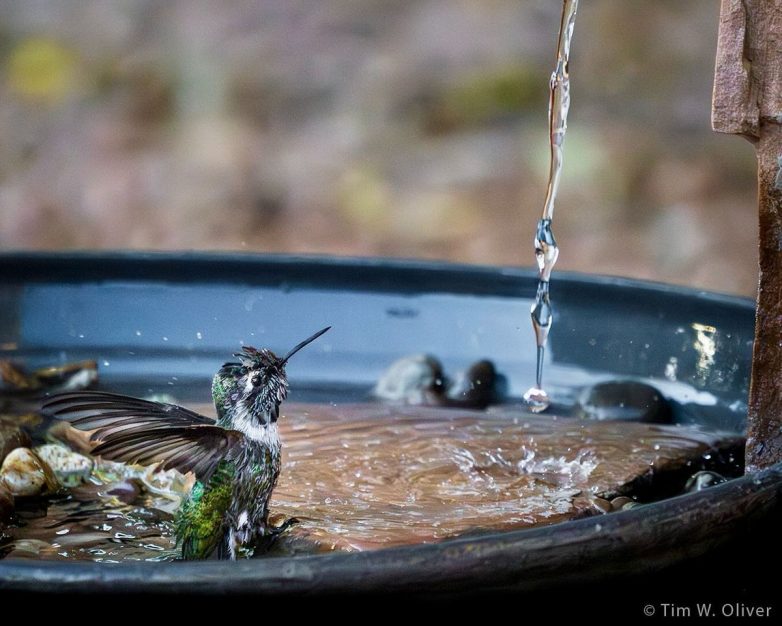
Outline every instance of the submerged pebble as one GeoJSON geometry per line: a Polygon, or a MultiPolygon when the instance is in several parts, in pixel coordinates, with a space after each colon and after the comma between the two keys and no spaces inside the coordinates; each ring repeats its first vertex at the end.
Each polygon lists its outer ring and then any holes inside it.
{"type": "Polygon", "coordinates": [[[605,514],[612,511],[612,507],[610,503],[606,500],[602,498],[598,497],[590,498],[590,503],[594,509],[601,513],[605,514]]]}
{"type": "Polygon", "coordinates": [[[144,491],[144,484],[139,478],[128,478],[124,480],[119,481],[107,486],[103,493],[106,495],[115,497],[122,502],[129,504],[133,503],[144,491]]]}
{"type": "Polygon", "coordinates": [[[56,476],[50,467],[34,452],[28,448],[16,448],[6,456],[0,468],[0,481],[4,482],[14,496],[38,496],[56,493],[61,488],[56,476]]]}
{"type": "Polygon", "coordinates": [[[633,504],[636,502],[630,498],[623,496],[618,497],[614,498],[610,501],[610,506],[612,511],[624,510],[628,504],[633,504]]]}
{"type": "Polygon", "coordinates": [[[687,481],[685,485],[685,492],[692,493],[714,486],[721,483],[726,482],[726,478],[716,472],[710,471],[699,471],[692,475],[687,481]]]}
{"type": "Polygon", "coordinates": [[[94,464],[93,460],[81,454],[74,452],[62,445],[56,444],[47,444],[36,448],[35,451],[42,460],[49,465],[63,484],[67,486],[75,486],[88,479],[93,469],[94,464]]]}
{"type": "Polygon", "coordinates": [[[653,423],[669,423],[671,419],[671,412],[669,404],[659,391],[650,385],[635,381],[607,381],[587,387],[581,392],[576,407],[576,414],[581,418],[601,421],[605,420],[630,421],[653,423]]]}

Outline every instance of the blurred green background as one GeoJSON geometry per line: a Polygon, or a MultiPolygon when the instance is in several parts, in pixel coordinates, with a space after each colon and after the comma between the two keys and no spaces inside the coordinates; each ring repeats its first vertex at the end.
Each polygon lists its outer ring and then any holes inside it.
{"type": "MultiPolygon", "coordinates": [[[[558,0],[268,0],[253,2],[204,0],[0,0],[0,247],[5,250],[94,248],[201,249],[420,257],[493,264],[533,265],[531,242],[544,197],[548,155],[546,106],[561,4],[558,0]]],[[[562,249],[558,268],[647,278],[749,295],[756,289],[755,163],[751,146],[743,139],[711,133],[709,115],[719,0],[581,0],[571,59],[572,103],[555,232],[562,249]]]]}

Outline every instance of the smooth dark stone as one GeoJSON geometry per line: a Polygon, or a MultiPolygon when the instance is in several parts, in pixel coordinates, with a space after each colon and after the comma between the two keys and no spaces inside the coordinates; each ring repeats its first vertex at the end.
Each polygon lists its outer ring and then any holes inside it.
{"type": "Polygon", "coordinates": [[[620,496],[615,498],[610,501],[611,509],[612,511],[616,511],[623,510],[628,504],[635,503],[632,499],[624,496],[620,496]]]}
{"type": "Polygon", "coordinates": [[[494,365],[491,361],[483,359],[474,363],[465,371],[460,373],[453,384],[448,389],[446,395],[451,405],[474,408],[484,408],[496,400],[496,393],[497,373],[494,365]]]}
{"type": "Polygon", "coordinates": [[[607,500],[598,497],[590,498],[590,503],[594,509],[601,513],[606,514],[612,511],[611,504],[607,500]]]}
{"type": "Polygon", "coordinates": [[[601,383],[585,388],[581,393],[575,408],[577,416],[586,419],[601,420],[635,421],[653,423],[671,423],[671,411],[668,403],[659,391],[650,385],[644,383],[629,381],[610,381],[601,383]]]}

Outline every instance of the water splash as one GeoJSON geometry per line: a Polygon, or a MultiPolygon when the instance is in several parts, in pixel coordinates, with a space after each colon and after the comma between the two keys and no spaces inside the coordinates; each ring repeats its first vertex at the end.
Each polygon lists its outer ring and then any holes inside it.
{"type": "Polygon", "coordinates": [[[549,407],[551,401],[542,384],[543,365],[547,340],[553,320],[553,309],[550,301],[549,284],[552,271],[560,253],[552,229],[553,213],[560,180],[563,160],[563,147],[567,126],[567,117],[570,104],[569,55],[578,4],[578,0],[564,0],[558,40],[556,66],[550,81],[549,120],[550,155],[548,185],[542,216],[537,226],[534,243],[535,255],[539,271],[539,282],[535,301],[531,309],[531,319],[536,338],[537,352],[536,384],[524,394],[524,401],[532,412],[540,412],[549,407]]]}
{"type": "Polygon", "coordinates": [[[573,458],[569,460],[564,456],[537,458],[536,452],[532,449],[525,449],[524,456],[517,463],[518,470],[522,473],[541,476],[554,475],[558,476],[565,480],[564,486],[568,487],[585,482],[600,463],[591,449],[580,449],[573,458]]]}

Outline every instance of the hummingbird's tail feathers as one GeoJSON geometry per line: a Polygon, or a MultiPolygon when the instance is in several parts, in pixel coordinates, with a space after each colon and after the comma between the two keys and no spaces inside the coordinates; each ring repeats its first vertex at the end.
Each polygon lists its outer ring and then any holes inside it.
{"type": "Polygon", "coordinates": [[[207,479],[220,461],[231,457],[244,439],[244,435],[238,431],[223,429],[207,418],[177,405],[153,402],[105,392],[74,392],[52,396],[43,402],[44,413],[69,422],[80,430],[92,430],[91,441],[99,444],[91,451],[94,455],[121,462],[145,464],[159,463],[159,470],[174,468],[184,473],[192,470],[199,479],[207,479]]]}

